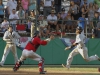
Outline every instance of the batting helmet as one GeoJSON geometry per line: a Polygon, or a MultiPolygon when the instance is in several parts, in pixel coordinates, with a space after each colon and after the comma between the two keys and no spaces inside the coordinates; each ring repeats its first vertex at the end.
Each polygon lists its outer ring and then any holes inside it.
{"type": "Polygon", "coordinates": [[[82,31],[83,30],[82,27],[79,26],[75,29],[82,31]]]}
{"type": "Polygon", "coordinates": [[[35,31],[34,36],[37,36],[39,33],[39,31],[35,31]]]}

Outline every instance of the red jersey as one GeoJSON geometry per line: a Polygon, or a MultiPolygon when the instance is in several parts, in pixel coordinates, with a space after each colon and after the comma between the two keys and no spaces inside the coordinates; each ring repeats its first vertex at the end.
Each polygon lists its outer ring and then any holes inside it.
{"type": "Polygon", "coordinates": [[[47,41],[42,40],[38,37],[34,37],[36,38],[33,38],[31,42],[28,42],[28,43],[25,48],[25,49],[29,50],[33,50],[35,53],[37,49],[40,45],[46,45],[47,43],[47,41]]]}

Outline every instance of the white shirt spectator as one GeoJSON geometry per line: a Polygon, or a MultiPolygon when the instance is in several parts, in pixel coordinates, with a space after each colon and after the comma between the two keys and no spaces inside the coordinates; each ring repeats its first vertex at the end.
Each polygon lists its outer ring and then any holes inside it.
{"type": "Polygon", "coordinates": [[[51,15],[51,14],[47,16],[47,20],[53,22],[57,21],[57,16],[56,15],[52,16],[51,15]]]}
{"type": "MultiPolygon", "coordinates": [[[[99,12],[100,15],[100,8],[96,11],[99,12]]],[[[100,16],[99,14],[99,18],[100,20],[100,16]]]]}
{"type": "Polygon", "coordinates": [[[52,6],[52,1],[55,1],[53,0],[44,0],[44,6],[52,6]]]}
{"type": "Polygon", "coordinates": [[[8,21],[5,22],[4,20],[1,24],[1,28],[3,28],[8,29],[9,23],[8,21]]]}
{"type": "Polygon", "coordinates": [[[20,19],[25,18],[25,13],[23,9],[22,12],[20,11],[15,12],[18,14],[19,18],[22,18],[20,19]]]}
{"type": "Polygon", "coordinates": [[[43,20],[44,21],[39,21],[40,23],[40,27],[46,27],[44,26],[48,25],[47,21],[43,20]]]}
{"type": "Polygon", "coordinates": [[[7,6],[10,14],[12,13],[12,9],[15,9],[16,11],[17,6],[17,2],[15,0],[13,1],[14,0],[10,0],[7,2],[7,6]]]}
{"type": "MultiPolygon", "coordinates": [[[[11,13],[9,17],[9,19],[19,19],[18,15],[16,14],[11,13]]],[[[17,22],[17,20],[14,20],[10,21],[10,24],[16,24],[17,22]]]]}

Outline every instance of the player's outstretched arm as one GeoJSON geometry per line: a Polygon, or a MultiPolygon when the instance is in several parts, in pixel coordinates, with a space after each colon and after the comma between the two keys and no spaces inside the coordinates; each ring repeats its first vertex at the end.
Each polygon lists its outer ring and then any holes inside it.
{"type": "Polygon", "coordinates": [[[49,35],[51,36],[44,41],[47,41],[48,42],[54,39],[55,38],[54,35],[49,35]]]}
{"type": "Polygon", "coordinates": [[[72,47],[68,46],[70,47],[66,47],[65,50],[68,50],[72,47]]]}
{"type": "Polygon", "coordinates": [[[68,50],[76,46],[78,43],[74,43],[70,46],[65,48],[65,50],[68,50]]]}

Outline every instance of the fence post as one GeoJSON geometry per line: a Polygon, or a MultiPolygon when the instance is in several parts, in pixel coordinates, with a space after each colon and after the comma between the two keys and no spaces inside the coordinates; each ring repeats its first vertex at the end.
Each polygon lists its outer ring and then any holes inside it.
{"type": "Polygon", "coordinates": [[[89,20],[86,20],[86,39],[87,37],[87,21],[89,20]]]}
{"type": "Polygon", "coordinates": [[[31,28],[31,37],[35,36],[33,35],[34,33],[34,27],[35,27],[33,22],[32,21],[31,28]]]}

